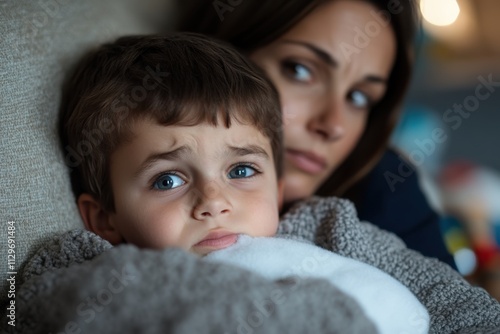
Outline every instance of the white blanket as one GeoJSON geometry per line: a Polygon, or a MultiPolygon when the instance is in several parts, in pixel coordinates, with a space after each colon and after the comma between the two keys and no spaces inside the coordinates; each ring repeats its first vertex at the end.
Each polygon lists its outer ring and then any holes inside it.
{"type": "Polygon", "coordinates": [[[258,273],[269,279],[276,279],[290,277],[314,277],[326,279],[343,291],[352,296],[359,303],[366,313],[374,322],[380,333],[385,334],[427,333],[429,328],[429,316],[426,309],[408,289],[392,277],[376,268],[358,261],[344,257],[311,244],[283,238],[254,238],[240,234],[237,243],[225,249],[210,253],[204,258],[209,261],[220,261],[232,264],[258,273]]]}

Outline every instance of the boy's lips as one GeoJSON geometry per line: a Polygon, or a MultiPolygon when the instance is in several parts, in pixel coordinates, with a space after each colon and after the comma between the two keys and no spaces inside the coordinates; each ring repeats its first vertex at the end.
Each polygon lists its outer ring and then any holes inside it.
{"type": "Polygon", "coordinates": [[[236,242],[238,238],[238,234],[232,233],[233,232],[224,231],[218,230],[220,231],[215,231],[211,232],[207,235],[199,242],[192,247],[209,248],[213,250],[222,249],[230,246],[236,242]]]}
{"type": "Polygon", "coordinates": [[[313,152],[303,151],[291,149],[286,149],[286,156],[287,160],[291,162],[295,167],[309,174],[317,174],[322,172],[326,169],[327,165],[326,159],[318,155],[313,152]]]}

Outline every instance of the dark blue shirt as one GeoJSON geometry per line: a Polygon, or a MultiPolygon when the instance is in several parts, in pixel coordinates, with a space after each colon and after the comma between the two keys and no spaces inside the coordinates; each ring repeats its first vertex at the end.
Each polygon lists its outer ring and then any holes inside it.
{"type": "Polygon", "coordinates": [[[440,217],[430,206],[419,185],[417,173],[410,163],[393,150],[388,150],[381,160],[371,172],[359,182],[353,190],[354,196],[349,196],[355,203],[360,219],[370,222],[399,236],[409,248],[416,250],[426,256],[437,258],[456,269],[453,257],[448,251],[444,243],[439,224],[440,217]]]}

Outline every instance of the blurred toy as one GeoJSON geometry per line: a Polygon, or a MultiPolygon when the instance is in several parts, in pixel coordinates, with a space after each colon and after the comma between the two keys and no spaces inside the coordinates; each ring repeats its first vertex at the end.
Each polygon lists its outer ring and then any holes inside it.
{"type": "MultiPolygon", "coordinates": [[[[500,175],[488,169],[480,167],[468,162],[456,162],[446,166],[441,172],[438,183],[441,190],[443,207],[450,220],[456,219],[458,224],[463,226],[472,249],[477,259],[477,272],[479,276],[479,284],[484,286],[491,294],[500,300],[500,175]],[[493,283],[490,278],[496,278],[493,283]],[[484,285],[490,284],[489,288],[484,285]],[[491,291],[495,290],[496,295],[491,291]]],[[[449,228],[445,233],[445,239],[451,252],[456,256],[457,249],[453,249],[454,245],[449,245],[454,239],[449,228]]],[[[460,267],[458,260],[456,265],[460,267]]]]}
{"type": "Polygon", "coordinates": [[[460,220],[453,216],[448,214],[443,214],[440,221],[440,225],[445,243],[449,251],[453,256],[459,273],[464,276],[468,276],[474,273],[477,269],[477,257],[472,248],[469,236],[462,223],[460,220]]]}
{"type": "Polygon", "coordinates": [[[403,116],[391,139],[392,144],[403,152],[419,172],[420,184],[430,204],[441,216],[440,226],[448,250],[454,257],[458,271],[472,283],[483,287],[500,301],[500,174],[468,162],[457,162],[446,165],[443,169],[444,152],[448,144],[449,130],[438,113],[426,107],[417,105],[407,105],[404,110],[403,116]]]}

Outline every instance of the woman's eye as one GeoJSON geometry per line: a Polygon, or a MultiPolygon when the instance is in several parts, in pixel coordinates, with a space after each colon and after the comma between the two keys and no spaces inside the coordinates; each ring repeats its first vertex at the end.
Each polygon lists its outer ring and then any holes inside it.
{"type": "Polygon", "coordinates": [[[370,106],[370,100],[366,94],[358,90],[356,90],[351,92],[349,98],[354,106],[359,109],[368,109],[370,106]]]}
{"type": "Polygon", "coordinates": [[[180,177],[174,174],[164,174],[159,177],[156,180],[153,185],[153,188],[159,190],[168,190],[176,188],[186,183],[185,182],[181,177],[180,177]]]}
{"type": "Polygon", "coordinates": [[[230,170],[228,177],[232,179],[241,178],[247,178],[252,176],[256,174],[256,171],[253,167],[240,165],[241,166],[237,166],[230,170]]]}
{"type": "Polygon", "coordinates": [[[309,68],[299,63],[291,61],[284,61],[283,66],[284,70],[287,75],[297,81],[304,82],[310,82],[312,79],[312,74],[309,68]]]}

